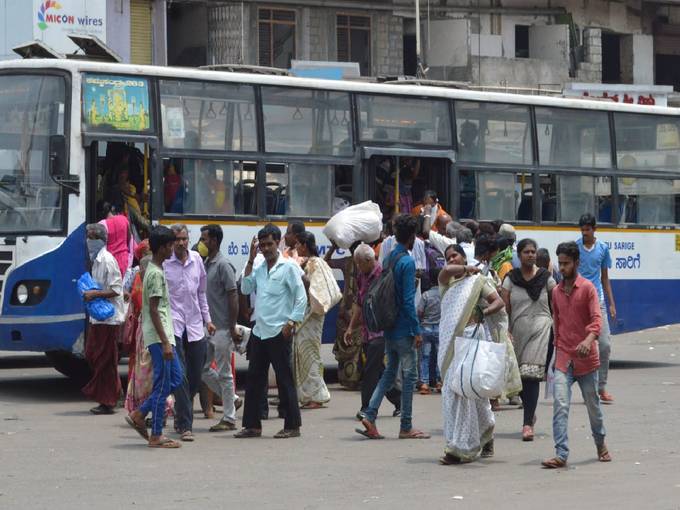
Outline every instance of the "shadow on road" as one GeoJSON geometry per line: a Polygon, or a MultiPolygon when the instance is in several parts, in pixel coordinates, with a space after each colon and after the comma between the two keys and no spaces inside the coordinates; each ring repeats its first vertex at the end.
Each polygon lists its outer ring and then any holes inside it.
{"type": "Polygon", "coordinates": [[[672,367],[676,367],[679,365],[676,363],[658,362],[650,361],[628,360],[611,360],[610,363],[610,369],[620,370],[631,369],[665,368],[672,367]]]}
{"type": "Polygon", "coordinates": [[[44,355],[28,355],[24,356],[18,356],[0,357],[0,369],[14,369],[37,368],[42,368],[51,367],[51,365],[44,355]]]}

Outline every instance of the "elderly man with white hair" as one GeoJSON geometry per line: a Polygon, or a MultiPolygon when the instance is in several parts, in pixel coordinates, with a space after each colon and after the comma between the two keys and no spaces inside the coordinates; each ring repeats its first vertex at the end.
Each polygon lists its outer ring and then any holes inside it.
{"type": "MultiPolygon", "coordinates": [[[[355,261],[359,269],[357,299],[353,306],[352,317],[344,338],[345,345],[350,345],[352,341],[352,334],[361,321],[362,333],[362,348],[366,359],[363,371],[361,388],[362,400],[361,408],[356,416],[360,421],[365,417],[364,412],[368,407],[371,398],[385,370],[384,362],[385,350],[385,341],[382,333],[370,333],[362,319],[362,307],[363,301],[371,285],[382,271],[382,265],[376,260],[374,251],[368,244],[361,244],[356,249],[354,255],[355,261]]],[[[393,416],[399,416],[401,405],[401,391],[395,386],[386,393],[387,399],[396,407],[393,416]]]]}
{"type": "Polygon", "coordinates": [[[108,234],[106,228],[100,224],[88,224],[86,228],[86,244],[91,267],[91,274],[94,281],[103,290],[90,290],[83,293],[84,300],[88,302],[98,298],[108,300],[114,307],[114,315],[103,321],[98,321],[91,317],[84,354],[91,368],[92,378],[82,391],[87,396],[100,404],[89,411],[95,415],[112,414],[122,391],[121,382],[117,371],[118,357],[118,345],[120,326],[125,320],[122,276],[117,261],[106,249],[108,234]]]}

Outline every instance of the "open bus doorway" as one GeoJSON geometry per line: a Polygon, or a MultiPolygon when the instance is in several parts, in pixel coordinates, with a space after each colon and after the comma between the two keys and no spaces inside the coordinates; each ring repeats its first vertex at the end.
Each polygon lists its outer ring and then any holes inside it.
{"type": "Polygon", "coordinates": [[[147,237],[150,229],[151,201],[148,184],[151,171],[150,147],[143,143],[131,143],[120,141],[95,141],[90,146],[87,175],[88,179],[88,196],[87,223],[96,222],[101,220],[98,204],[104,201],[112,206],[115,214],[125,214],[129,220],[133,236],[137,242],[147,237]]]}
{"type": "Polygon", "coordinates": [[[450,173],[451,163],[449,159],[433,157],[422,157],[415,155],[379,155],[371,157],[369,164],[371,171],[368,186],[369,198],[379,205],[383,214],[383,222],[388,223],[396,212],[421,215],[423,202],[432,202],[432,197],[436,197],[433,203],[436,210],[430,221],[434,221],[436,215],[449,214],[453,200],[449,193],[450,185],[450,173]]]}

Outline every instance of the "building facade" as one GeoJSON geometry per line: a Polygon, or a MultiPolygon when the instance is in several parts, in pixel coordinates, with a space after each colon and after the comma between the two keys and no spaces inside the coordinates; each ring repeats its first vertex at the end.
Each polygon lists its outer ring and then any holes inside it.
{"type": "MultiPolygon", "coordinates": [[[[562,89],[567,82],[643,85],[671,85],[680,90],[680,0],[651,1],[641,0],[446,0],[420,3],[420,58],[429,79],[461,81],[476,85],[562,89]]],[[[291,68],[293,61],[356,62],[362,77],[415,75],[417,71],[416,40],[416,15],[413,0],[297,0],[240,0],[60,0],[61,12],[74,13],[74,20],[95,11],[103,25],[98,35],[127,62],[158,65],[197,66],[209,64],[241,64],[291,68]]],[[[39,29],[41,9],[50,4],[44,0],[0,0],[3,36],[0,40],[0,58],[16,58],[10,47],[33,38],[52,36],[58,28],[39,29]]],[[[65,53],[69,48],[55,48],[65,53]]]]}

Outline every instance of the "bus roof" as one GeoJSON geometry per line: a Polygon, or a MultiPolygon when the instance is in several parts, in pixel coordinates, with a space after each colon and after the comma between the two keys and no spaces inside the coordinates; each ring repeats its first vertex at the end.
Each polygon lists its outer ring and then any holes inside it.
{"type": "Polygon", "coordinates": [[[182,79],[205,80],[229,83],[241,83],[257,85],[282,86],[359,93],[399,95],[487,102],[492,102],[580,109],[663,115],[680,115],[678,108],[624,104],[607,101],[561,97],[529,96],[498,92],[487,92],[421,85],[405,85],[401,82],[398,86],[388,83],[373,83],[278,76],[271,76],[218,71],[196,68],[151,66],[52,59],[27,59],[0,62],[0,71],[26,69],[34,70],[43,69],[63,70],[73,73],[100,73],[118,75],[142,75],[173,79],[182,79]]]}

